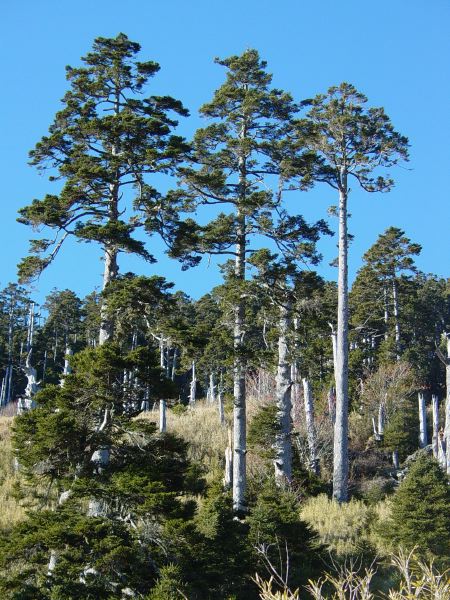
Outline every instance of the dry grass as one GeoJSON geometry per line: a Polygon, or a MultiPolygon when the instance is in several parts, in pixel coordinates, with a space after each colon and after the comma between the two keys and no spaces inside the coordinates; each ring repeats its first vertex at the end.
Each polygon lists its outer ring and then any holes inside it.
{"type": "Polygon", "coordinates": [[[15,524],[23,519],[25,514],[24,508],[20,504],[13,494],[15,485],[18,481],[18,477],[14,471],[13,455],[11,445],[11,425],[14,418],[2,416],[0,419],[0,531],[6,531],[12,528],[15,524]]]}
{"type": "Polygon", "coordinates": [[[361,501],[352,500],[346,504],[341,505],[335,501],[328,498],[324,493],[320,495],[306,500],[301,511],[301,516],[312,528],[318,535],[321,542],[339,555],[345,555],[358,552],[362,544],[367,541],[372,513],[370,508],[361,501]]]}
{"type": "MultiPolygon", "coordinates": [[[[192,461],[202,464],[207,475],[207,479],[212,478],[217,474],[218,470],[223,468],[224,453],[228,443],[228,431],[229,423],[221,427],[217,405],[208,404],[204,401],[197,401],[194,407],[187,410],[183,414],[178,414],[171,410],[167,409],[167,431],[176,435],[188,442],[188,458],[192,461]]],[[[140,414],[140,418],[144,418],[159,423],[159,411],[155,410],[140,414]]]]}

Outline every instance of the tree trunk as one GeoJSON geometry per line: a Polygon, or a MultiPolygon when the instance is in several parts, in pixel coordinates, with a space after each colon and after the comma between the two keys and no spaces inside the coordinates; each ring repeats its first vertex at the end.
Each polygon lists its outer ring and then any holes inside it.
{"type": "Polygon", "coordinates": [[[216,395],[215,390],[216,392],[216,386],[215,381],[214,372],[210,372],[209,383],[209,390],[208,388],[209,395],[208,393],[210,403],[215,403],[216,399],[216,395]]]}
{"type": "MultiPolygon", "coordinates": [[[[234,445],[233,458],[233,508],[235,512],[244,512],[246,508],[245,500],[246,486],[246,397],[245,368],[243,354],[244,321],[245,309],[245,300],[242,292],[234,310],[234,320],[233,343],[234,358],[233,379],[234,399],[233,422],[234,445]]],[[[245,253],[246,231],[245,216],[238,211],[237,218],[238,222],[235,267],[235,277],[240,283],[245,281],[245,253]]]]}
{"type": "Polygon", "coordinates": [[[336,369],[335,373],[336,387],[336,414],[334,436],[333,492],[333,497],[339,502],[346,502],[348,498],[348,244],[347,221],[347,173],[343,167],[341,174],[341,185],[339,203],[339,245],[338,304],[336,350],[336,369]]]}
{"type": "Polygon", "coordinates": [[[395,329],[395,335],[396,357],[397,361],[401,360],[400,359],[400,352],[401,348],[400,335],[399,310],[398,291],[397,286],[397,282],[394,274],[392,282],[393,306],[394,319],[395,329]]]}
{"type": "Polygon", "coordinates": [[[166,418],[166,401],[162,399],[161,399],[159,403],[159,431],[162,432],[166,432],[167,427],[166,418]]]}
{"type": "Polygon", "coordinates": [[[317,456],[317,447],[316,432],[314,418],[314,406],[312,393],[310,383],[305,377],[303,380],[303,389],[305,413],[305,420],[310,459],[309,469],[316,475],[319,475],[319,462],[317,456]]]}
{"type": "Polygon", "coordinates": [[[432,442],[433,456],[438,460],[439,452],[439,403],[438,396],[433,394],[432,397],[432,442]]]}
{"type": "Polygon", "coordinates": [[[389,331],[388,327],[389,317],[388,291],[385,283],[384,287],[383,288],[384,310],[384,318],[385,328],[384,339],[387,341],[389,337],[389,331]]]}
{"type": "Polygon", "coordinates": [[[381,439],[382,437],[383,439],[384,434],[386,415],[386,403],[385,405],[386,399],[384,402],[380,402],[379,406],[378,417],[378,433],[381,439]]]}
{"type": "Polygon", "coordinates": [[[328,409],[329,413],[329,417],[333,426],[335,425],[336,411],[336,392],[334,387],[330,387],[327,394],[328,409]]]}
{"type": "Polygon", "coordinates": [[[445,423],[444,438],[446,457],[446,470],[448,475],[450,475],[450,333],[447,333],[447,344],[446,377],[446,389],[445,412],[445,423]]]}
{"type": "Polygon", "coordinates": [[[398,450],[394,450],[392,453],[392,460],[394,468],[397,470],[400,468],[399,457],[398,450]]]}
{"type": "Polygon", "coordinates": [[[225,451],[225,467],[223,483],[224,485],[224,489],[227,490],[231,489],[233,485],[233,462],[232,439],[232,434],[230,428],[228,431],[228,445],[225,451]]]}
{"type": "Polygon", "coordinates": [[[192,408],[194,406],[196,399],[196,389],[197,383],[196,376],[195,361],[192,361],[192,374],[191,378],[190,391],[189,404],[192,408]]]}
{"type": "Polygon", "coordinates": [[[176,347],[175,347],[173,352],[173,356],[171,374],[171,380],[174,381],[175,379],[176,372],[177,366],[178,351],[176,347]]]}
{"type": "Polygon", "coordinates": [[[73,356],[73,352],[70,347],[66,347],[66,352],[64,364],[63,376],[60,381],[60,386],[63,387],[64,385],[64,378],[72,372],[72,369],[71,369],[69,356],[73,356]]]}
{"type": "Polygon", "coordinates": [[[419,447],[424,448],[428,444],[427,435],[426,410],[425,401],[425,397],[422,392],[418,394],[419,414],[419,447]]]}
{"type": "Polygon", "coordinates": [[[278,347],[278,361],[276,381],[277,416],[277,432],[274,445],[275,453],[274,465],[275,469],[275,481],[278,486],[283,487],[290,483],[292,476],[292,455],[291,432],[291,388],[292,384],[291,377],[291,368],[289,360],[288,343],[288,337],[290,326],[290,316],[291,306],[288,300],[285,304],[281,304],[280,309],[278,347]]]}
{"type": "MultiPolygon", "coordinates": [[[[105,247],[104,260],[103,291],[109,283],[116,278],[118,272],[117,257],[117,250],[112,245],[105,247]]],[[[102,345],[110,339],[112,335],[112,324],[110,319],[107,314],[107,309],[105,300],[103,300],[101,305],[100,316],[101,320],[99,338],[99,344],[102,345]]]]}

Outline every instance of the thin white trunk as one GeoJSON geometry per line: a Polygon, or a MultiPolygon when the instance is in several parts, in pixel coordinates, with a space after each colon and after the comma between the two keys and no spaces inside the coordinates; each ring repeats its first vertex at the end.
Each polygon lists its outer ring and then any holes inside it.
{"type": "Polygon", "coordinates": [[[225,466],[223,482],[224,488],[226,490],[232,489],[233,483],[233,462],[232,439],[232,433],[230,429],[228,431],[228,445],[225,451],[225,466]]]}
{"type": "Polygon", "coordinates": [[[66,376],[70,374],[72,371],[70,364],[70,359],[69,357],[73,355],[73,350],[69,347],[66,348],[66,349],[64,365],[63,376],[60,381],[60,386],[63,387],[64,385],[64,381],[66,376]]]}
{"type": "Polygon", "coordinates": [[[419,447],[424,448],[428,444],[427,436],[426,415],[425,396],[421,391],[418,395],[419,420],[419,447]]]}
{"type": "Polygon", "coordinates": [[[450,333],[447,333],[447,344],[446,377],[446,388],[445,411],[445,421],[444,438],[446,458],[446,470],[448,475],[450,475],[450,333]]]}
{"type": "Polygon", "coordinates": [[[432,442],[433,456],[438,460],[439,452],[439,403],[438,396],[433,394],[432,397],[432,442]]]}
{"type": "Polygon", "coordinates": [[[166,418],[166,401],[162,399],[159,402],[159,431],[162,432],[166,432],[167,427],[166,418]]]}
{"type": "Polygon", "coordinates": [[[173,352],[173,356],[171,374],[171,380],[174,381],[175,379],[176,371],[177,367],[178,351],[176,347],[175,347],[173,352]]]}
{"type": "Polygon", "coordinates": [[[278,361],[276,381],[277,419],[277,432],[274,445],[275,453],[274,465],[275,471],[275,480],[278,486],[285,486],[290,483],[292,476],[292,453],[291,430],[291,388],[292,384],[291,379],[291,366],[289,360],[288,337],[290,326],[290,313],[291,309],[290,302],[280,305],[278,348],[278,361]]]}
{"type": "Polygon", "coordinates": [[[334,426],[335,422],[336,412],[336,394],[335,389],[334,387],[330,387],[327,394],[328,409],[329,415],[331,422],[334,426]]]}
{"type": "Polygon", "coordinates": [[[209,383],[209,399],[210,403],[215,403],[216,399],[216,388],[214,372],[210,372],[209,383]]]}
{"type": "MultiPolygon", "coordinates": [[[[233,460],[233,510],[238,513],[246,511],[245,495],[246,491],[246,455],[247,451],[246,444],[246,396],[245,365],[243,355],[243,346],[245,311],[245,298],[241,294],[234,307],[233,352],[234,352],[233,381],[234,404],[233,409],[233,433],[234,437],[233,460]]],[[[245,282],[246,246],[246,220],[239,207],[236,216],[237,223],[235,267],[234,271],[237,281],[245,282]]],[[[240,199],[241,203],[245,203],[246,195],[246,165],[244,157],[239,157],[240,181],[240,199]]],[[[242,139],[246,134],[244,124],[241,133],[242,139]]]]}
{"type": "Polygon", "coordinates": [[[336,386],[336,416],[334,432],[333,472],[333,497],[339,502],[346,502],[348,498],[348,243],[347,220],[347,174],[344,167],[341,172],[341,187],[339,196],[339,216],[338,303],[335,374],[336,386]]]}
{"type": "Polygon", "coordinates": [[[319,475],[319,463],[317,455],[317,448],[316,431],[314,417],[314,405],[311,387],[309,382],[305,377],[303,380],[303,390],[305,414],[305,420],[310,459],[309,468],[314,474],[319,475]]]}
{"type": "Polygon", "coordinates": [[[190,388],[190,392],[189,403],[191,407],[193,407],[195,403],[196,399],[196,386],[197,388],[196,372],[195,361],[192,361],[192,371],[190,388]]]}
{"type": "Polygon", "coordinates": [[[398,470],[400,467],[399,457],[398,450],[395,449],[392,453],[392,459],[393,465],[396,470],[398,470]]]}
{"type": "Polygon", "coordinates": [[[385,405],[386,399],[384,402],[380,402],[379,406],[378,417],[378,433],[380,437],[380,438],[384,436],[385,423],[386,417],[386,403],[385,405]]]}

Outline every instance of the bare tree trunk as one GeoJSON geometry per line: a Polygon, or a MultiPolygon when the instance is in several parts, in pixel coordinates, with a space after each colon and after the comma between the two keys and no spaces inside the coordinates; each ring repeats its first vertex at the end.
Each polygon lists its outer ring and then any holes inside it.
{"type": "Polygon", "coordinates": [[[159,431],[162,432],[166,432],[167,428],[166,417],[166,401],[162,398],[159,402],[159,431]]]}
{"type": "Polygon", "coordinates": [[[397,361],[400,360],[400,353],[401,347],[400,334],[399,311],[399,304],[398,297],[397,282],[394,274],[392,285],[393,303],[393,307],[395,330],[395,335],[396,357],[397,361]]]}
{"type": "Polygon", "coordinates": [[[275,453],[274,465],[275,469],[275,479],[278,486],[284,486],[290,482],[292,478],[292,455],[291,432],[291,388],[292,384],[291,377],[291,368],[289,360],[288,341],[288,337],[290,326],[290,316],[291,306],[288,300],[285,304],[281,304],[280,309],[278,347],[278,363],[276,381],[277,415],[277,432],[274,445],[275,453]]]}
{"type": "Polygon", "coordinates": [[[224,477],[223,481],[224,489],[227,490],[232,489],[233,483],[233,462],[232,439],[232,433],[230,429],[228,431],[228,445],[225,451],[225,466],[224,477]]]}
{"type": "Polygon", "coordinates": [[[381,439],[384,435],[385,424],[386,416],[386,397],[384,401],[380,402],[379,406],[378,417],[378,433],[381,439]]]}
{"type": "Polygon", "coordinates": [[[70,361],[69,357],[73,355],[73,351],[70,347],[66,347],[66,352],[64,364],[63,376],[60,381],[60,386],[63,387],[64,385],[64,378],[72,372],[71,366],[70,365],[70,361]]]}
{"type": "Polygon", "coordinates": [[[210,372],[209,383],[209,390],[208,388],[209,396],[209,402],[211,403],[215,403],[216,399],[216,386],[215,381],[214,372],[210,372]]]}
{"type": "Polygon", "coordinates": [[[439,452],[439,403],[438,396],[433,394],[432,397],[432,442],[433,456],[438,460],[439,452]]]}
{"type": "Polygon", "coordinates": [[[327,394],[327,398],[329,415],[331,422],[334,426],[335,422],[336,412],[336,394],[335,389],[334,387],[330,387],[327,394]]]}
{"type": "Polygon", "coordinates": [[[316,432],[314,418],[314,405],[311,387],[309,382],[305,377],[303,380],[303,389],[305,413],[305,419],[310,460],[309,468],[314,474],[319,475],[319,463],[317,455],[317,447],[316,432]]]}
{"type": "Polygon", "coordinates": [[[445,412],[445,421],[444,438],[445,442],[446,462],[446,470],[448,475],[450,475],[450,333],[447,333],[447,346],[446,369],[446,389],[445,412]]]}
{"type": "Polygon", "coordinates": [[[194,406],[196,399],[196,388],[197,384],[196,375],[195,361],[192,361],[192,371],[190,389],[189,405],[192,407],[194,406]]]}
{"type": "Polygon", "coordinates": [[[425,401],[425,396],[421,391],[418,395],[419,413],[419,447],[424,448],[428,444],[427,435],[426,410],[425,401]]]}
{"type": "Polygon", "coordinates": [[[393,465],[396,470],[398,470],[400,466],[398,450],[394,450],[392,453],[392,459],[393,465]]]}
{"type": "Polygon", "coordinates": [[[348,243],[347,220],[347,174],[344,166],[341,171],[341,183],[339,203],[339,248],[338,303],[336,353],[336,369],[335,373],[336,387],[336,416],[334,434],[333,494],[334,498],[339,502],[346,502],[348,498],[348,243]]]}
{"type": "MultiPolygon", "coordinates": [[[[109,283],[116,278],[118,272],[117,257],[117,250],[112,245],[105,247],[104,260],[103,291],[109,283]]],[[[102,345],[110,339],[112,335],[112,324],[110,319],[107,314],[107,309],[105,300],[103,300],[100,312],[100,321],[101,319],[99,338],[99,344],[102,345]]]]}
{"type": "Polygon", "coordinates": [[[177,366],[178,351],[176,347],[175,347],[173,352],[173,356],[171,374],[171,380],[174,381],[175,379],[176,371],[178,364],[177,366]]]}

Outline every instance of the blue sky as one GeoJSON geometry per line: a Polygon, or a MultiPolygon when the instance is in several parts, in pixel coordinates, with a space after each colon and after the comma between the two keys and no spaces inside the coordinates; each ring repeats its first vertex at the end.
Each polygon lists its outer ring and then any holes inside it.
{"type": "MultiPolygon", "coordinates": [[[[297,100],[310,97],[344,80],[352,83],[369,98],[369,105],[384,106],[396,129],[411,139],[411,161],[392,172],[397,185],[390,194],[368,194],[354,188],[350,198],[351,232],[356,236],[351,248],[350,273],[352,278],[361,264],[361,256],[383,231],[391,225],[402,228],[411,239],[424,247],[417,263],[421,270],[449,277],[450,239],[449,179],[450,131],[449,107],[450,90],[450,5],[447,0],[380,0],[371,3],[354,0],[281,0],[277,3],[266,0],[187,1],[156,2],[152,0],[106,1],[6,0],[2,10],[0,62],[3,92],[0,96],[0,163],[2,167],[2,201],[1,237],[4,249],[0,266],[0,287],[16,279],[16,264],[26,253],[31,230],[15,221],[19,208],[54,190],[54,185],[27,164],[28,151],[45,135],[67,87],[64,68],[68,64],[76,66],[98,36],[113,37],[122,31],[142,46],[141,60],[157,60],[162,68],[152,82],[149,93],[174,95],[190,109],[191,116],[180,129],[188,138],[201,123],[196,111],[223,81],[224,69],[214,64],[212,59],[240,53],[247,48],[256,48],[267,62],[275,86],[290,91],[297,100]]],[[[73,243],[62,250],[55,263],[41,277],[32,294],[39,301],[53,288],[70,288],[83,296],[100,284],[102,268],[98,247],[73,243]]],[[[182,273],[176,263],[163,256],[161,244],[151,242],[160,261],[152,266],[137,259],[121,258],[121,271],[132,270],[141,274],[161,274],[193,297],[200,296],[221,280],[215,265],[205,263],[193,270],[182,273]]],[[[291,198],[290,205],[311,220],[325,217],[327,207],[337,202],[333,191],[324,185],[291,198]]],[[[336,278],[335,269],[327,266],[336,254],[336,239],[324,241],[320,247],[325,259],[319,270],[326,278],[336,278]]]]}

